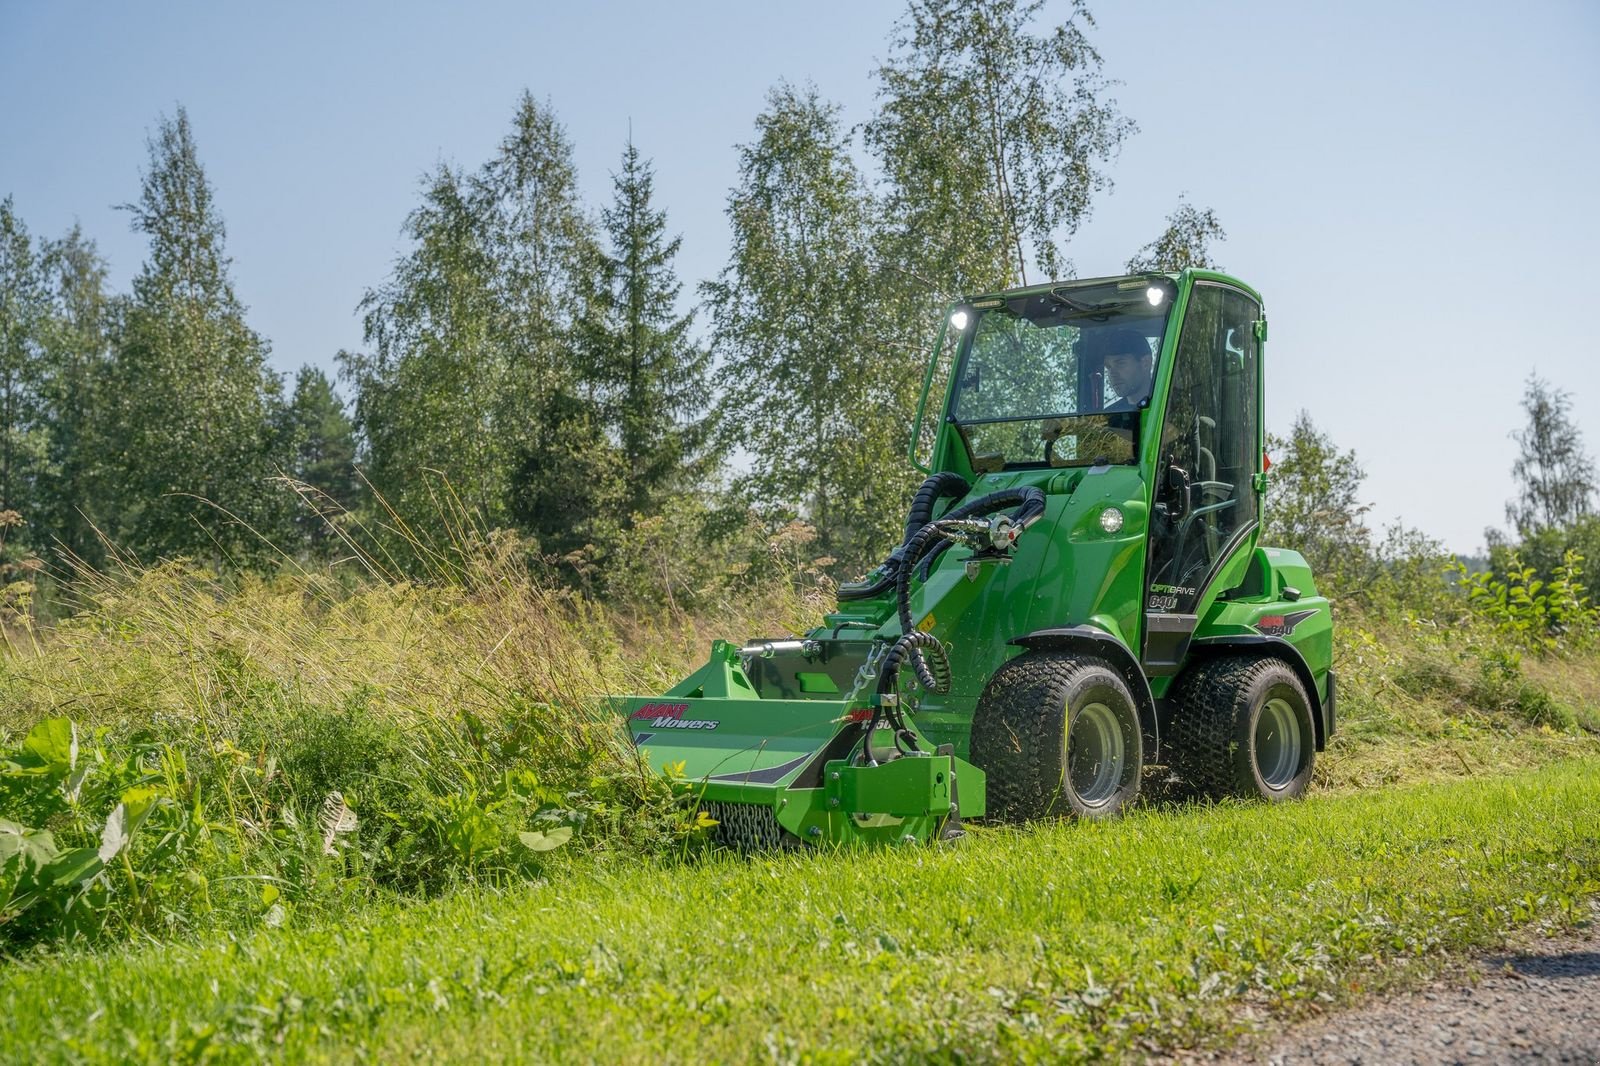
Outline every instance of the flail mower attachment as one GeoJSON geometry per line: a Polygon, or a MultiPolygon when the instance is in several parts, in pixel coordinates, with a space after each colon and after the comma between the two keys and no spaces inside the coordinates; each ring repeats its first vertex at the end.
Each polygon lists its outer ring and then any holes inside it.
{"type": "Polygon", "coordinates": [[[948,669],[936,638],[916,630],[895,640],[821,639],[760,641],[742,647],[714,641],[709,663],[661,696],[620,700],[635,744],[654,767],[691,794],[718,825],[714,832],[718,842],[744,851],[763,850],[801,843],[918,842],[959,833],[962,818],[983,815],[984,777],[980,770],[956,756],[948,745],[936,749],[917,729],[900,705],[899,674],[906,659],[917,656],[935,684],[948,683],[948,669]]]}

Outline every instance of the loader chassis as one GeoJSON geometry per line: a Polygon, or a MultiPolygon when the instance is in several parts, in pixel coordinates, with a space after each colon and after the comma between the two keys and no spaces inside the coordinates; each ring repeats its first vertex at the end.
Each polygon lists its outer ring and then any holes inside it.
{"type": "Polygon", "coordinates": [[[1266,480],[1262,415],[1266,323],[1257,294],[1237,279],[1204,270],[1053,284],[968,298],[949,309],[930,361],[910,459],[929,477],[912,501],[903,541],[868,576],[840,587],[838,608],[807,634],[714,644],[707,664],[663,694],[620,698],[634,742],[652,765],[699,798],[730,846],[921,841],[958,831],[964,819],[1018,820],[1054,814],[1113,816],[1137,795],[1145,765],[1170,766],[1178,786],[1200,794],[1292,799],[1304,792],[1315,756],[1335,729],[1330,607],[1298,553],[1257,544],[1266,480]],[[915,452],[925,421],[934,432],[926,463],[915,452]],[[937,385],[944,390],[936,422],[928,404],[937,385]]]}

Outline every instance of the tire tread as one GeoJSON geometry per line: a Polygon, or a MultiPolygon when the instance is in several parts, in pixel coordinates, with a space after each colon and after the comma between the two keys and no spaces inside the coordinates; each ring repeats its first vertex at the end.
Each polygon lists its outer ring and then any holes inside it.
{"type": "MultiPolygon", "coordinates": [[[[1285,671],[1304,701],[1304,688],[1290,666],[1275,656],[1233,655],[1203,662],[1179,682],[1171,728],[1171,767],[1182,780],[1189,793],[1214,799],[1251,794],[1241,787],[1238,777],[1237,746],[1241,718],[1249,716],[1251,694],[1262,677],[1276,671],[1285,671]]],[[[1308,735],[1304,743],[1313,743],[1308,735]]]]}
{"type": "Polygon", "coordinates": [[[1029,652],[1005,663],[997,670],[984,690],[973,725],[970,750],[974,763],[985,770],[989,816],[999,821],[1016,822],[1065,812],[1070,805],[1062,786],[1062,739],[1068,712],[1064,702],[1076,682],[1086,673],[1102,669],[1121,679],[1120,673],[1107,660],[1058,651],[1029,652]]]}

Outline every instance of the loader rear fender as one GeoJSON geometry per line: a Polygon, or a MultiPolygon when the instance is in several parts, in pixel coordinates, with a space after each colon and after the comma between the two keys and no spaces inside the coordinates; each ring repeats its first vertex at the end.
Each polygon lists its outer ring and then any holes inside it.
{"type": "Polygon", "coordinates": [[[1156,705],[1148,680],[1131,650],[1119,639],[1103,630],[1087,625],[1040,629],[1012,639],[1007,643],[1031,650],[1065,650],[1080,654],[1100,657],[1111,663],[1123,676],[1137,703],[1146,762],[1158,762],[1159,732],[1156,705]]]}
{"type": "MultiPolygon", "coordinates": [[[[1315,747],[1318,752],[1324,750],[1333,726],[1331,702],[1322,700],[1313,674],[1302,653],[1294,644],[1279,637],[1260,635],[1226,635],[1196,639],[1191,643],[1188,660],[1183,667],[1185,675],[1201,662],[1223,655],[1242,653],[1281,659],[1294,670],[1305,689],[1310,702],[1315,735],[1315,747]]],[[[1329,675],[1330,697],[1332,680],[1331,670],[1329,675]]]]}

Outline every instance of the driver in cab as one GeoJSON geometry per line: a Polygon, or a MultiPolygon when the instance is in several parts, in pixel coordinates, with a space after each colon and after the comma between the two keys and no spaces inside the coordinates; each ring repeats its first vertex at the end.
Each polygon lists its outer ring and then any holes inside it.
{"type": "MultiPolygon", "coordinates": [[[[1145,335],[1135,329],[1121,327],[1107,330],[1100,340],[1106,383],[1118,399],[1091,414],[1135,413],[1150,396],[1153,376],[1153,358],[1150,344],[1145,335]]],[[[1055,464],[1056,441],[1070,433],[1076,438],[1073,454],[1101,455],[1108,462],[1126,462],[1132,460],[1137,422],[1131,419],[1096,420],[1090,419],[1049,419],[1043,425],[1041,437],[1046,441],[1046,461],[1055,464]]]]}
{"type": "Polygon", "coordinates": [[[1148,340],[1137,331],[1126,328],[1113,330],[1108,338],[1104,363],[1107,383],[1119,399],[1103,409],[1108,412],[1135,411],[1149,396],[1151,390],[1153,359],[1148,340]]]}

